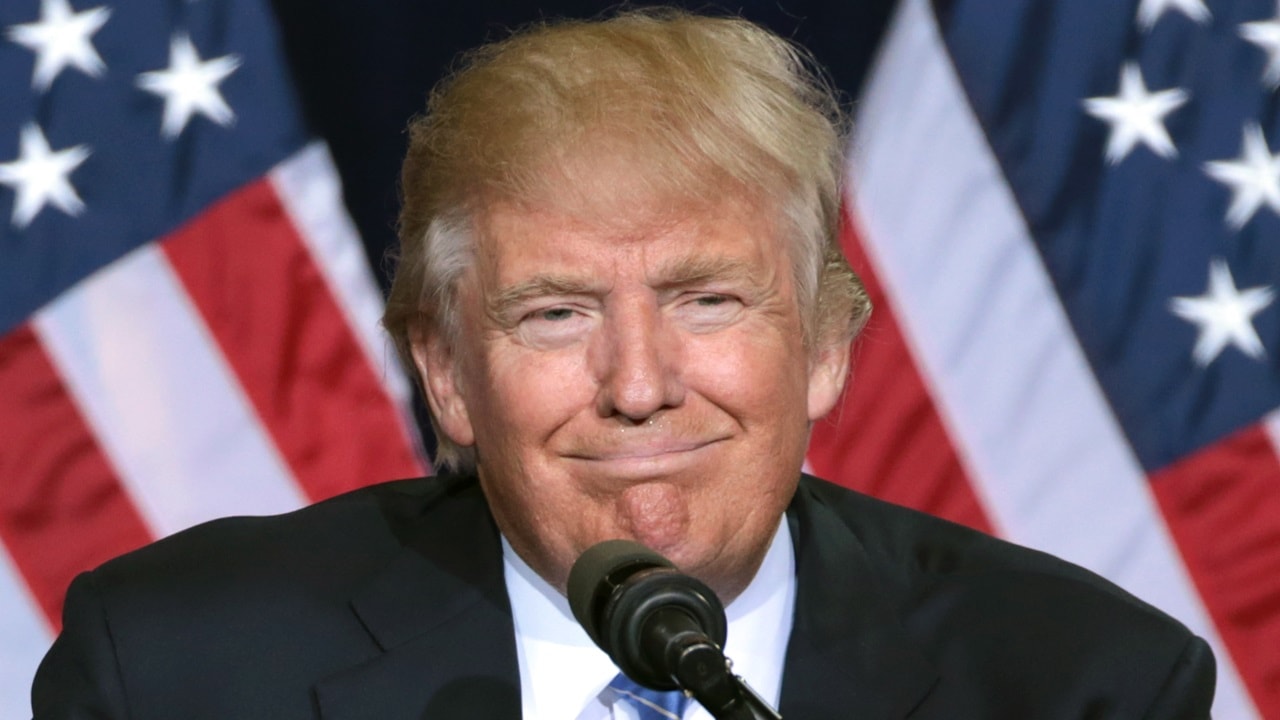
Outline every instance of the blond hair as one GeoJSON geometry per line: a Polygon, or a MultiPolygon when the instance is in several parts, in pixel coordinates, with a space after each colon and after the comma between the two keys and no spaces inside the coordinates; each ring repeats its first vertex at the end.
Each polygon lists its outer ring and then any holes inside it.
{"type": "MultiPolygon", "coordinates": [[[[413,368],[411,347],[415,339],[439,332],[451,343],[457,338],[456,282],[471,263],[477,225],[487,208],[504,201],[544,207],[573,185],[571,165],[593,150],[624,159],[637,182],[663,197],[710,203],[717,197],[734,196],[766,203],[778,213],[778,230],[793,241],[791,257],[807,345],[850,341],[863,325],[871,307],[861,282],[848,266],[837,244],[842,170],[843,117],[833,92],[805,50],[746,20],[693,15],[676,9],[627,11],[603,20],[542,23],[472,51],[430,94],[425,114],[411,121],[402,178],[403,204],[399,222],[400,252],[383,322],[407,368],[413,368]]],[[[438,443],[437,465],[464,470],[474,466],[474,454],[444,437],[433,417],[438,443]]]]}

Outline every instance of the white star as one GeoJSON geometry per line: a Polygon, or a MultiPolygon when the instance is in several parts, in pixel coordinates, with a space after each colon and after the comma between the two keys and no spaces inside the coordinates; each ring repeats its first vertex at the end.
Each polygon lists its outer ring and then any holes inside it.
{"type": "Polygon", "coordinates": [[[1118,92],[1116,96],[1087,98],[1081,102],[1088,113],[1110,124],[1111,128],[1106,154],[1107,163],[1115,164],[1124,159],[1139,141],[1159,156],[1166,159],[1176,155],[1177,151],[1163,123],[1166,115],[1183,105],[1189,95],[1178,87],[1149,93],[1140,70],[1136,63],[1126,63],[1121,69],[1118,92]]]}
{"type": "Polygon", "coordinates": [[[87,146],[79,145],[56,152],[52,151],[41,129],[36,124],[28,124],[21,130],[19,157],[13,161],[0,164],[0,183],[12,187],[16,195],[11,222],[18,228],[25,228],[43,208],[47,204],[51,203],[65,213],[74,216],[82,212],[85,206],[67,177],[91,154],[87,146]]]}
{"type": "Polygon", "coordinates": [[[137,86],[164,99],[165,104],[161,135],[168,139],[174,138],[182,132],[194,113],[199,112],[219,126],[226,127],[235,121],[235,114],[220,94],[218,85],[240,66],[241,60],[237,55],[227,55],[202,62],[189,37],[184,34],[176,34],[171,38],[168,69],[141,73],[137,79],[137,86]]]}
{"type": "Polygon", "coordinates": [[[1210,12],[1201,0],[1142,0],[1138,10],[1138,23],[1143,31],[1149,31],[1166,11],[1173,9],[1178,10],[1199,24],[1203,24],[1211,18],[1210,12]]]}
{"type": "Polygon", "coordinates": [[[1280,154],[1272,156],[1261,127],[1254,122],[1244,127],[1241,156],[1235,161],[1213,161],[1205,164],[1205,171],[1212,178],[1230,187],[1233,195],[1226,219],[1233,228],[1238,230],[1246,224],[1264,203],[1273,211],[1280,215],[1280,154]]]}
{"type": "Polygon", "coordinates": [[[9,39],[37,53],[31,86],[42,92],[48,89],[56,77],[66,67],[73,66],[91,77],[100,77],[106,66],[91,42],[92,36],[104,25],[112,12],[106,7],[97,7],[74,14],[67,0],[41,0],[41,19],[37,22],[11,26],[7,33],[9,39]]]}
{"type": "Polygon", "coordinates": [[[1280,14],[1279,12],[1274,20],[1253,22],[1241,24],[1239,32],[1241,37],[1257,46],[1267,53],[1268,59],[1263,79],[1265,84],[1272,90],[1280,88],[1280,14]]]}
{"type": "Polygon", "coordinates": [[[1214,361],[1228,344],[1233,345],[1251,359],[1262,360],[1266,355],[1265,349],[1253,325],[1253,317],[1274,300],[1275,292],[1270,286],[1259,286],[1238,291],[1227,263],[1220,259],[1214,259],[1210,266],[1208,287],[1204,295],[1192,297],[1173,297],[1168,305],[1174,314],[1196,325],[1199,333],[1192,355],[1195,362],[1203,367],[1214,361]]]}

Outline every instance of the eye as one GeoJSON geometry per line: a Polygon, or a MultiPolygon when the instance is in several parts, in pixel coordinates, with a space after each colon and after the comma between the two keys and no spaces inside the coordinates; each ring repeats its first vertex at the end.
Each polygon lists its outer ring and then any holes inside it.
{"type": "Polygon", "coordinates": [[[557,305],[530,311],[521,317],[517,327],[517,334],[524,343],[534,348],[549,349],[567,346],[581,338],[589,331],[591,320],[589,314],[577,307],[557,305]]]}
{"type": "Polygon", "coordinates": [[[737,296],[721,293],[700,292],[690,293],[677,305],[677,314],[690,330],[697,332],[710,332],[729,325],[738,318],[743,308],[743,303],[737,296]]]}
{"type": "Polygon", "coordinates": [[[538,311],[530,314],[536,319],[551,322],[555,322],[564,321],[572,319],[574,312],[571,308],[557,307],[538,311]]]}

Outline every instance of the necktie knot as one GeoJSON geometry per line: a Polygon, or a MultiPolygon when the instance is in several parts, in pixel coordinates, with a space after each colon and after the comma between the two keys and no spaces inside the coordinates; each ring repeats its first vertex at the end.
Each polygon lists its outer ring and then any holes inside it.
{"type": "Polygon", "coordinates": [[[680,720],[691,699],[679,691],[657,691],[640,686],[621,672],[608,685],[606,692],[611,694],[613,705],[624,704],[634,711],[634,717],[640,720],[680,720]]]}

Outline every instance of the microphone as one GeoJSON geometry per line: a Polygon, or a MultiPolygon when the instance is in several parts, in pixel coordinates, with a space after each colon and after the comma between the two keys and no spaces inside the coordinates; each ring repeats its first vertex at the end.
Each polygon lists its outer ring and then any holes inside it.
{"type": "Polygon", "coordinates": [[[679,572],[669,560],[640,544],[624,540],[609,540],[590,547],[575,563],[568,578],[568,597],[572,613],[595,643],[603,649],[623,672],[640,684],[658,690],[677,689],[676,671],[685,652],[696,652],[700,660],[725,663],[719,649],[726,641],[727,625],[722,604],[712,590],[697,579],[679,572]]]}
{"type": "Polygon", "coordinates": [[[567,593],[572,613],[594,642],[607,653],[620,670],[637,683],[655,690],[683,690],[694,696],[716,719],[781,718],[738,677],[732,674],[722,650],[728,631],[723,605],[706,583],[678,571],[669,560],[640,544],[625,540],[610,540],[596,544],[584,552],[574,564],[568,578],[567,593]]]}

